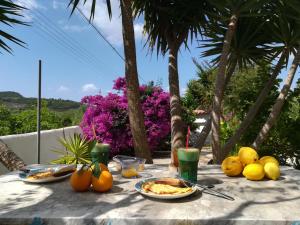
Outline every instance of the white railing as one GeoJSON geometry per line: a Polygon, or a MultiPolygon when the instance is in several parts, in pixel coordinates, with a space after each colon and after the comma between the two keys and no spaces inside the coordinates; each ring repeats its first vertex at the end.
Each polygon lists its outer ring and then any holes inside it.
{"type": "MultiPolygon", "coordinates": [[[[6,144],[10,150],[14,151],[26,164],[30,164],[37,163],[37,132],[31,132],[33,133],[18,134],[14,135],[0,136],[0,140],[6,144]]],[[[65,137],[73,136],[74,133],[80,133],[81,131],[78,126],[71,126],[73,127],[68,127],[57,129],[41,131],[41,146],[40,155],[41,163],[48,163],[52,160],[57,158],[57,154],[50,150],[57,149],[64,149],[61,145],[58,140],[61,136],[62,138],[65,132],[65,137]]],[[[0,162],[0,174],[8,172],[8,171],[0,162]]]]}

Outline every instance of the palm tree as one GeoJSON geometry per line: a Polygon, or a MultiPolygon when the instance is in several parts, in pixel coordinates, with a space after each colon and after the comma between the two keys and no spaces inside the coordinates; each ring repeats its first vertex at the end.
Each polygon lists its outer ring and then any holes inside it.
{"type": "MultiPolygon", "coordinates": [[[[0,3],[0,23],[2,23],[8,26],[19,25],[27,25],[26,23],[20,20],[19,21],[19,17],[22,17],[21,12],[26,9],[25,8],[8,0],[1,0],[0,3]]],[[[1,49],[6,51],[10,53],[12,53],[12,49],[5,40],[12,42],[20,46],[25,47],[25,42],[0,29],[0,53],[2,53],[1,49]]]]}
{"type": "MultiPolygon", "coordinates": [[[[148,163],[153,163],[152,159],[146,136],[146,131],[144,123],[144,116],[142,112],[140,101],[139,84],[137,68],[135,43],[134,34],[132,12],[131,4],[132,4],[130,0],[120,0],[121,14],[122,18],[123,40],[124,45],[125,61],[125,74],[127,89],[128,110],[130,125],[131,130],[133,138],[134,148],[136,156],[146,158],[148,163]]],[[[81,0],[70,0],[69,5],[72,5],[72,14],[81,0]]],[[[92,0],[91,14],[90,19],[93,19],[95,13],[96,5],[96,0],[92,0]]],[[[109,16],[111,17],[111,7],[110,0],[107,0],[107,7],[109,16]]],[[[82,1],[85,5],[86,0],[82,1]]]]}
{"type": "Polygon", "coordinates": [[[267,137],[269,132],[273,126],[276,122],[280,114],[282,108],[287,97],[296,72],[300,62],[300,21],[299,17],[300,9],[300,3],[292,1],[285,4],[283,3],[278,9],[278,17],[276,21],[275,21],[277,26],[282,26],[282,34],[280,37],[284,40],[286,44],[288,49],[290,50],[289,54],[293,54],[294,58],[290,68],[284,84],[275,103],[272,108],[268,118],[264,125],[262,127],[255,140],[252,144],[254,148],[258,149],[267,137]],[[291,2],[295,4],[287,4],[291,2]]]}
{"type": "Polygon", "coordinates": [[[296,54],[288,73],[287,77],[278,97],[270,112],[269,117],[261,129],[252,145],[256,149],[258,149],[263,142],[267,137],[269,132],[273,126],[276,122],[280,114],[282,108],[284,104],[286,98],[290,90],[291,85],[298,67],[300,62],[300,47],[299,47],[296,54]]]}
{"type": "MultiPolygon", "coordinates": [[[[234,34],[231,34],[231,45],[226,47],[226,75],[222,76],[224,67],[221,69],[222,75],[220,72],[220,65],[224,66],[224,61],[221,61],[224,54],[224,46],[223,42],[231,31],[227,28],[226,21],[219,21],[210,24],[209,28],[206,30],[205,35],[207,38],[200,47],[206,49],[202,54],[203,57],[216,56],[212,61],[215,65],[219,64],[218,73],[216,79],[215,93],[212,114],[212,123],[210,124],[206,123],[203,135],[200,136],[199,144],[203,144],[209,131],[211,125],[213,133],[213,150],[214,160],[217,162],[221,162],[224,156],[223,151],[220,150],[219,138],[219,132],[220,118],[222,113],[221,108],[225,89],[231,78],[237,68],[242,69],[254,64],[260,63],[260,61],[266,61],[270,60],[270,52],[269,47],[263,44],[266,43],[265,36],[263,35],[266,19],[260,15],[255,18],[251,17],[242,17],[236,25],[234,34]]],[[[228,43],[228,40],[224,42],[228,43]]]]}
{"type": "Polygon", "coordinates": [[[273,69],[272,73],[268,81],[263,88],[254,104],[250,107],[247,113],[239,127],[234,134],[228,141],[224,146],[222,150],[225,156],[231,151],[240,138],[246,131],[257,114],[261,106],[268,95],[274,84],[276,79],[283,67],[288,62],[290,54],[295,53],[295,46],[297,46],[300,35],[298,26],[295,20],[297,14],[299,10],[299,4],[293,4],[293,8],[284,2],[275,2],[270,8],[272,12],[272,16],[264,29],[267,31],[261,36],[266,36],[266,38],[272,45],[270,46],[273,54],[273,58],[279,57],[276,65],[273,69]]]}
{"type": "Polygon", "coordinates": [[[228,55],[230,50],[231,42],[237,25],[238,15],[234,13],[229,20],[228,29],[225,35],[224,42],[220,59],[218,69],[217,75],[216,77],[215,92],[213,100],[211,118],[212,116],[211,130],[212,128],[212,150],[215,157],[214,161],[219,162],[221,157],[220,140],[220,126],[221,112],[221,108],[225,83],[225,74],[227,63],[228,55]]]}
{"type": "MultiPolygon", "coordinates": [[[[252,14],[258,16],[264,11],[263,9],[269,1],[267,0],[228,0],[224,1],[212,0],[209,2],[217,8],[219,17],[217,17],[210,22],[209,26],[220,26],[220,20],[223,24],[222,16],[227,21],[226,30],[223,41],[222,48],[218,64],[218,70],[216,80],[215,88],[215,92],[213,100],[212,111],[212,122],[211,126],[212,132],[212,148],[215,162],[220,163],[223,157],[221,150],[220,137],[220,122],[222,110],[221,109],[223,99],[223,95],[225,88],[226,80],[225,75],[228,62],[228,56],[230,52],[231,44],[234,37],[239,19],[244,16],[248,16],[252,14]]],[[[229,66],[228,70],[234,71],[234,67],[230,68],[229,66]]]]}
{"type": "Polygon", "coordinates": [[[134,13],[137,17],[143,14],[144,20],[144,29],[148,36],[147,42],[151,51],[157,50],[157,54],[161,53],[164,57],[168,52],[168,59],[169,63],[168,67],[170,99],[171,117],[171,144],[172,154],[171,165],[177,166],[178,163],[176,157],[177,149],[184,146],[184,137],[185,139],[184,124],[182,118],[182,109],[180,97],[178,66],[178,53],[183,43],[187,46],[188,37],[192,38],[200,34],[203,27],[207,22],[205,11],[210,7],[206,1],[202,0],[161,0],[153,1],[135,0],[133,3],[134,13]]]}
{"type": "MultiPolygon", "coordinates": [[[[0,22],[8,26],[18,25],[28,25],[17,18],[22,17],[21,13],[25,8],[16,4],[15,4],[8,0],[0,0],[0,22]]],[[[21,159],[2,142],[0,140],[0,161],[7,169],[12,170],[16,170],[24,166],[25,164],[22,159],[21,159]]],[[[25,47],[25,42],[24,42],[8,33],[2,30],[0,30],[0,53],[3,53],[2,49],[3,50],[11,54],[13,50],[6,41],[12,42],[20,46],[25,47]]]]}

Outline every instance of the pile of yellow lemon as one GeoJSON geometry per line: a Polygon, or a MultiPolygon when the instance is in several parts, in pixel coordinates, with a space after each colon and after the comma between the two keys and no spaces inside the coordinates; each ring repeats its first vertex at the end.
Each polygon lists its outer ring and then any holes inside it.
{"type": "Polygon", "coordinates": [[[238,156],[230,156],[224,159],[221,166],[224,173],[228,176],[238,176],[242,173],[248,180],[252,180],[254,181],[261,180],[265,177],[273,180],[277,180],[280,176],[280,170],[279,163],[274,157],[270,156],[265,156],[259,159],[257,152],[253,148],[247,147],[241,147],[238,153],[238,156]]]}

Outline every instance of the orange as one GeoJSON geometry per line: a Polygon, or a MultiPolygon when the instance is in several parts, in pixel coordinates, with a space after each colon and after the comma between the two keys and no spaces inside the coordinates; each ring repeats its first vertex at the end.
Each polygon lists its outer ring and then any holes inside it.
{"type": "Polygon", "coordinates": [[[89,170],[83,169],[82,170],[78,170],[74,172],[73,173],[70,179],[70,183],[74,191],[80,192],[87,191],[89,188],[91,184],[92,175],[92,171],[88,169],[89,170]]]}
{"type": "Polygon", "coordinates": [[[113,183],[113,179],[112,174],[108,171],[102,171],[99,177],[99,178],[92,176],[92,185],[94,190],[98,192],[105,192],[109,191],[112,187],[113,183]]]}

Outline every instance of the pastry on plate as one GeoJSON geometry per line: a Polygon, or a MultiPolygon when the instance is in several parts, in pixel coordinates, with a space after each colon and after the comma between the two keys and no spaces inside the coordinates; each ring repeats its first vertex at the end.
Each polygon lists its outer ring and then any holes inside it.
{"type": "Polygon", "coordinates": [[[181,194],[189,192],[192,192],[193,189],[187,185],[183,184],[181,180],[172,178],[163,178],[165,179],[152,181],[147,182],[142,185],[142,189],[146,192],[151,192],[155,194],[162,195],[172,195],[181,194]]]}
{"type": "Polygon", "coordinates": [[[48,171],[40,172],[27,176],[27,179],[31,179],[35,180],[38,179],[42,179],[50,177],[54,176],[53,175],[53,171],[51,170],[48,171]]]}

